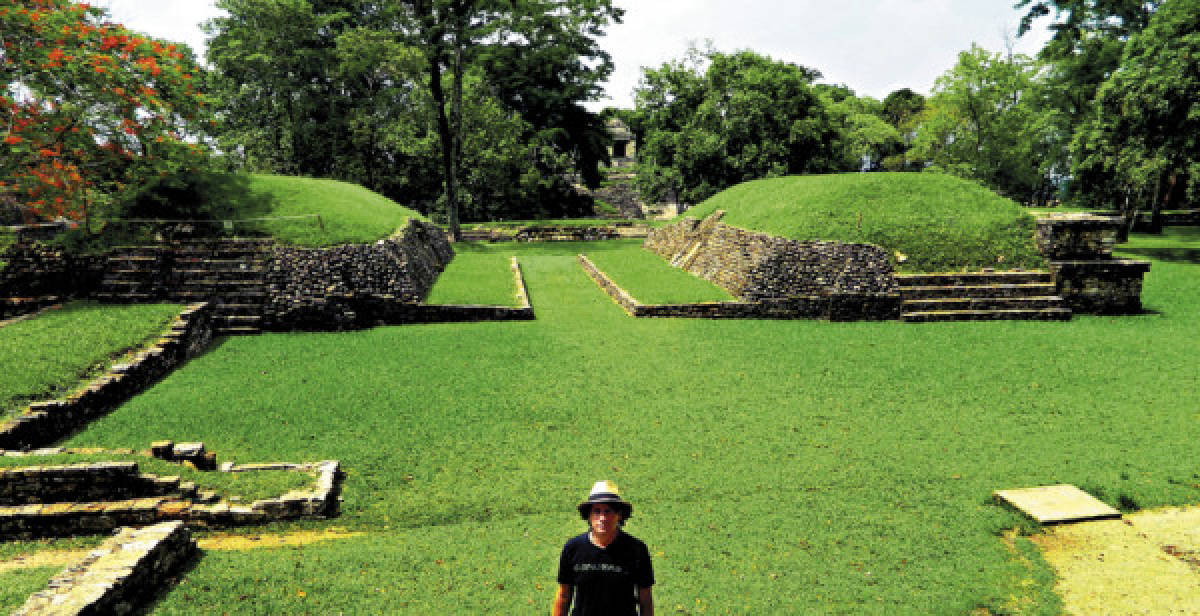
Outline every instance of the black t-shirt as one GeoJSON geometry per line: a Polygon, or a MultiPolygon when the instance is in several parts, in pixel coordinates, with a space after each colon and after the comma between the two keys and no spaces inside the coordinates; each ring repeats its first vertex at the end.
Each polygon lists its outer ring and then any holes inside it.
{"type": "Polygon", "coordinates": [[[572,616],[633,616],[637,614],[637,599],[635,588],[647,588],[655,584],[649,551],[643,542],[621,531],[607,548],[600,548],[591,542],[586,532],[567,541],[561,554],[557,582],[575,587],[572,616]]]}

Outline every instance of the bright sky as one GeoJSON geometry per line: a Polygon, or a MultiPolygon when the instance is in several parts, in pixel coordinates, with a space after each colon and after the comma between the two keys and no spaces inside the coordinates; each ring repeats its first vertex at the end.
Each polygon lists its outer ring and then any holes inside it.
{"type": "MultiPolygon", "coordinates": [[[[613,0],[627,11],[622,25],[613,26],[601,44],[613,57],[617,68],[607,87],[609,99],[590,106],[632,107],[632,94],[644,66],[657,67],[669,60],[680,58],[692,42],[702,47],[708,39],[721,51],[747,49],[817,69],[824,73],[824,82],[846,84],[859,94],[882,98],[895,89],[906,87],[927,95],[937,77],[954,65],[957,54],[975,42],[995,52],[1004,49],[1006,36],[1014,38],[1022,12],[1013,8],[1011,0],[613,0]]],[[[197,24],[218,14],[212,0],[93,0],[93,4],[110,8],[115,21],[157,37],[186,42],[202,55],[205,39],[197,24]]],[[[1042,24],[1017,42],[1015,50],[1033,56],[1049,36],[1042,24]]]]}

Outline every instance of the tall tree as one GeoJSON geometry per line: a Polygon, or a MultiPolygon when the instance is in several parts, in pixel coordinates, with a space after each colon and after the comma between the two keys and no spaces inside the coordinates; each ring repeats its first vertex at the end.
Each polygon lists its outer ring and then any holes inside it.
{"type": "Polygon", "coordinates": [[[683,202],[696,203],[727,187],[747,180],[792,174],[829,171],[838,168],[834,142],[837,136],[826,105],[811,83],[819,72],[747,51],[729,54],[711,50],[703,52],[692,48],[684,59],[664,64],[659,69],[646,69],[635,95],[640,128],[646,136],[639,148],[638,184],[645,197],[654,201],[674,192],[683,202]]]}
{"type": "Polygon", "coordinates": [[[1098,114],[1072,142],[1076,177],[1093,202],[1106,205],[1124,205],[1130,216],[1148,201],[1156,229],[1161,226],[1160,209],[1178,204],[1184,198],[1200,198],[1200,5],[1190,0],[1166,0],[1145,29],[1131,39],[1125,49],[1120,66],[1100,88],[1097,99],[1098,114]]]}
{"type": "Polygon", "coordinates": [[[955,66],[938,78],[925,110],[919,117],[917,132],[911,151],[912,156],[929,161],[938,169],[963,177],[977,180],[1016,199],[1030,199],[1046,184],[1054,170],[1043,165],[1045,148],[1052,143],[1055,134],[1043,115],[1045,107],[1039,103],[1039,66],[1027,56],[994,53],[973,45],[971,49],[961,53],[955,66]]]}

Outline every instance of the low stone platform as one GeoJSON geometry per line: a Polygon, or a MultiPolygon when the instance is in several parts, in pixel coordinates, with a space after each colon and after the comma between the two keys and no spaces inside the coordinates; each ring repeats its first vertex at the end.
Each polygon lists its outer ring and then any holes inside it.
{"type": "Polygon", "coordinates": [[[70,566],[50,581],[48,588],[31,596],[14,615],[33,616],[92,614],[131,614],[178,570],[197,554],[196,542],[184,523],[175,521],[138,529],[123,529],[77,564],[70,566]]]}
{"type": "Polygon", "coordinates": [[[1008,504],[1042,524],[1055,524],[1093,520],[1117,518],[1122,517],[1119,511],[1072,485],[1055,485],[1051,486],[996,491],[993,496],[999,501],[1008,504]]]}
{"type": "MultiPolygon", "coordinates": [[[[198,489],[194,482],[180,480],[179,476],[165,477],[139,473],[136,462],[109,462],[10,468],[0,469],[0,539],[28,539],[106,533],[122,526],[150,524],[167,521],[180,521],[195,528],[220,528],[262,524],[275,521],[309,517],[326,518],[337,516],[340,508],[341,481],[344,476],[337,461],[330,460],[316,463],[285,463],[240,465],[229,462],[212,472],[232,473],[279,470],[313,473],[317,477],[310,489],[289,492],[278,497],[241,504],[221,501],[214,492],[198,489]]],[[[96,454],[101,450],[68,450],[52,448],[29,452],[0,452],[3,456],[36,462],[39,457],[77,453],[96,454]]],[[[216,461],[199,443],[199,459],[216,461]]],[[[174,445],[168,441],[155,443],[155,447],[174,451],[174,445]]],[[[190,458],[177,460],[192,465],[190,458]]]]}

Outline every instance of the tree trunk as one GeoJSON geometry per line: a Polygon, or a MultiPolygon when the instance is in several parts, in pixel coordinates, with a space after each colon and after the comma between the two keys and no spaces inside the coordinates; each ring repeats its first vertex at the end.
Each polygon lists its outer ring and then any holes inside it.
{"type": "MultiPolygon", "coordinates": [[[[1151,206],[1151,216],[1149,232],[1155,234],[1162,234],[1162,202],[1168,197],[1162,192],[1165,170],[1159,174],[1151,206]]],[[[1169,187],[1166,195],[1170,194],[1169,187]]],[[[1174,180],[1174,176],[1172,176],[1172,185],[1174,180]]]]}
{"type": "Polygon", "coordinates": [[[431,82],[431,91],[434,101],[439,135],[441,144],[447,215],[452,241],[459,241],[461,236],[456,188],[455,138],[445,110],[446,98],[442,83],[442,73],[441,60],[444,42],[441,33],[437,32],[435,41],[431,40],[429,63],[431,82]]]}

